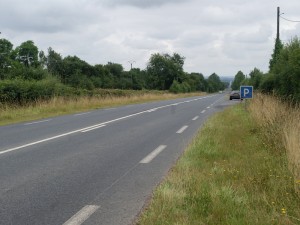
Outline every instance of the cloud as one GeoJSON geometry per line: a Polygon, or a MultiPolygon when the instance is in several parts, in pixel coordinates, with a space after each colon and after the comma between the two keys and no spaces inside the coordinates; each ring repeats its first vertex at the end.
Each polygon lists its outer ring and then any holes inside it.
{"type": "Polygon", "coordinates": [[[106,5],[115,7],[128,6],[132,6],[140,8],[147,8],[158,7],[167,4],[174,4],[179,3],[186,2],[186,0],[108,0],[104,1],[106,5]]]}
{"type": "MultiPolygon", "coordinates": [[[[36,1],[30,0],[1,0],[0,5],[0,18],[1,38],[6,38],[12,42],[15,47],[26,40],[33,40],[40,50],[46,51],[49,46],[64,56],[74,55],[92,64],[104,64],[110,61],[123,64],[126,70],[130,68],[128,61],[132,59],[136,62],[134,66],[144,69],[152,53],[171,53],[176,52],[185,57],[185,68],[187,72],[199,72],[209,75],[214,72],[218,74],[234,75],[239,69],[246,73],[255,67],[265,71],[268,69],[268,62],[274,46],[274,39],[276,35],[276,7],[282,5],[281,10],[287,18],[298,19],[300,7],[298,0],[289,0],[289,5],[283,0],[270,1],[264,0],[225,0],[153,0],[149,1],[133,0],[43,0],[36,1]]],[[[284,42],[288,42],[290,38],[300,34],[300,25],[281,20],[280,27],[281,37],[284,42]]]]}

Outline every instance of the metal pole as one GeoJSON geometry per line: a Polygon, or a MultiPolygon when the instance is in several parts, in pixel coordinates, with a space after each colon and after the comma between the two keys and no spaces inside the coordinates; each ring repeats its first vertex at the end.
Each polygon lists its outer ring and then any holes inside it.
{"type": "Polygon", "coordinates": [[[279,28],[280,24],[280,7],[277,7],[277,36],[276,37],[278,41],[280,37],[279,31],[280,33],[279,29],[280,30],[279,28]]]}

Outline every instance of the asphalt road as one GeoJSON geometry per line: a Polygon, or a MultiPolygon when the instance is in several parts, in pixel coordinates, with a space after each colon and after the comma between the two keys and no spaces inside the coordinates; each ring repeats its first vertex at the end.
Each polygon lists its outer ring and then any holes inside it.
{"type": "Polygon", "coordinates": [[[49,225],[102,224],[115,225],[131,224],[140,211],[156,186],[160,182],[177,159],[198,129],[211,114],[237,102],[228,100],[224,93],[202,97],[197,97],[126,106],[101,110],[96,110],[84,113],[57,117],[36,121],[5,126],[0,126],[0,224],[7,225],[49,225]]]}

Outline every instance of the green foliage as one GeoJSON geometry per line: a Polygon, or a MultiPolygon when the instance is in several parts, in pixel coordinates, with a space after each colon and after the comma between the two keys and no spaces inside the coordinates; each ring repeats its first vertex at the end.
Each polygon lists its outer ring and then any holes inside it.
{"type": "Polygon", "coordinates": [[[178,81],[174,80],[169,90],[170,92],[178,94],[176,93],[187,93],[192,91],[191,87],[188,82],[179,83],[178,81]]]}
{"type": "Polygon", "coordinates": [[[182,81],[183,73],[184,57],[180,56],[179,54],[175,53],[171,56],[168,54],[163,54],[163,55],[156,53],[158,54],[153,54],[150,59],[147,67],[148,79],[149,87],[152,89],[166,90],[170,89],[171,86],[173,82],[173,80],[182,81]]]}
{"type": "Polygon", "coordinates": [[[32,81],[19,79],[11,80],[6,80],[0,81],[0,103],[16,104],[17,103],[21,105],[40,100],[46,100],[56,96],[72,95],[76,93],[73,89],[65,86],[53,77],[49,77],[40,81],[32,81]]]}
{"type": "Polygon", "coordinates": [[[220,90],[224,90],[225,88],[224,82],[223,84],[220,79],[220,77],[216,74],[214,73],[208,77],[207,82],[208,84],[207,91],[211,93],[216,92],[220,90]]]}
{"type": "Polygon", "coordinates": [[[190,85],[191,89],[191,91],[199,91],[206,92],[207,82],[204,77],[203,74],[199,73],[192,73],[188,75],[186,75],[186,80],[189,85],[190,85]]]}
{"type": "Polygon", "coordinates": [[[296,37],[293,39],[281,49],[276,58],[273,64],[269,74],[264,77],[260,86],[263,91],[269,93],[273,92],[280,96],[286,99],[289,99],[294,102],[300,102],[300,40],[296,37]]]}
{"type": "Polygon", "coordinates": [[[38,50],[37,46],[35,46],[34,42],[29,40],[29,41],[24,42],[14,50],[14,53],[13,53],[16,58],[17,59],[26,66],[28,67],[31,66],[37,67],[39,65],[38,54],[39,53],[38,50]]]}
{"type": "Polygon", "coordinates": [[[264,74],[259,69],[255,68],[253,68],[255,69],[251,71],[249,75],[250,76],[249,85],[252,85],[254,89],[258,89],[262,80],[264,74]]]}
{"type": "Polygon", "coordinates": [[[279,56],[278,60],[274,66],[273,71],[274,71],[276,83],[275,84],[275,90],[279,95],[290,98],[297,101],[300,101],[300,40],[297,38],[295,38],[283,48],[279,56]]]}
{"type": "Polygon", "coordinates": [[[269,62],[269,70],[272,72],[274,66],[277,62],[281,51],[283,49],[283,45],[280,39],[276,39],[275,41],[275,45],[273,53],[269,62]]]}
{"type": "Polygon", "coordinates": [[[245,78],[245,76],[242,71],[238,71],[238,72],[235,76],[234,81],[233,81],[231,86],[232,90],[239,90],[242,82],[245,78]]]}
{"type": "Polygon", "coordinates": [[[146,70],[142,70],[135,68],[125,72],[121,64],[109,62],[105,65],[98,64],[93,66],[76,56],[70,56],[64,57],[49,47],[46,55],[43,51],[39,51],[33,41],[26,41],[14,49],[12,43],[4,39],[0,39],[0,79],[5,87],[10,86],[9,88],[11,95],[2,92],[3,96],[0,96],[1,101],[5,101],[12,102],[14,98],[17,104],[33,100],[47,98],[56,94],[49,94],[38,89],[49,77],[53,77],[59,85],[72,89],[75,88],[80,92],[88,93],[96,88],[113,89],[128,89],[141,90],[145,89],[158,90],[169,90],[175,93],[182,93],[198,91],[205,91],[214,92],[224,89],[224,85],[215,73],[207,79],[200,73],[188,73],[184,72],[183,67],[185,58],[177,53],[173,53],[172,55],[155,53],[151,56],[146,70]],[[35,94],[33,89],[30,95],[26,87],[37,89],[35,94]],[[20,82],[27,83],[21,86],[20,82]],[[16,88],[20,88],[19,92],[16,88]],[[16,95],[20,97],[12,97],[16,95]],[[11,82],[6,81],[11,79],[11,82]]]}

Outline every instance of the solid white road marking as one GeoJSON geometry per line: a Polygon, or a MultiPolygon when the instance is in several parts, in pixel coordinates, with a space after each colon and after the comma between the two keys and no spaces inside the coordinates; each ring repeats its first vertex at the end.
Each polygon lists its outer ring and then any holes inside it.
{"type": "MultiPolygon", "coordinates": [[[[166,105],[147,110],[132,114],[105,122],[80,129],[72,131],[58,135],[48,138],[26,144],[9,149],[8,149],[1,151],[0,149],[0,155],[6,153],[10,152],[24,148],[31,146],[48,141],[62,137],[76,133],[86,131],[87,133],[87,131],[99,128],[111,123],[122,120],[132,117],[142,114],[152,112],[156,110],[169,107],[174,105],[175,104],[179,105],[180,104],[186,103],[188,101],[183,101],[177,103],[166,105]]],[[[216,95],[210,95],[212,96],[208,96],[194,99],[193,101],[197,101],[202,99],[210,97],[214,97],[216,95]]],[[[34,122],[32,123],[42,122],[40,121],[36,121],[38,122],[34,122]]],[[[48,121],[47,120],[41,121],[44,122],[48,121]]],[[[205,110],[201,112],[202,114],[205,110]]],[[[49,122],[51,119],[48,120],[49,122]]]]}
{"type": "Polygon", "coordinates": [[[74,116],[78,116],[85,115],[90,113],[92,112],[86,112],[84,113],[74,114],[74,116]]]}
{"type": "Polygon", "coordinates": [[[184,126],[175,133],[180,134],[184,132],[188,127],[189,126],[184,126]]]}
{"type": "Polygon", "coordinates": [[[118,109],[116,108],[108,108],[106,109],[103,110],[109,110],[118,109]]]}
{"type": "Polygon", "coordinates": [[[91,128],[81,131],[83,133],[97,129],[103,127],[105,127],[105,125],[98,125],[100,126],[95,126],[91,128]]]}
{"type": "Polygon", "coordinates": [[[153,112],[157,110],[159,108],[155,108],[148,110],[148,112],[153,112]]]}
{"type": "Polygon", "coordinates": [[[87,205],[84,207],[73,216],[67,221],[62,225],[81,225],[86,220],[97,210],[98,210],[99,206],[95,205],[87,205]]]}
{"type": "Polygon", "coordinates": [[[201,112],[202,114],[206,112],[206,110],[202,110],[201,112]]]}
{"type": "Polygon", "coordinates": [[[200,116],[195,116],[192,120],[194,121],[198,119],[199,117],[200,116]]]}
{"type": "Polygon", "coordinates": [[[23,124],[25,125],[31,125],[41,123],[50,121],[52,119],[48,119],[46,120],[39,121],[27,123],[23,124]]]}
{"type": "Polygon", "coordinates": [[[150,153],[150,154],[140,161],[141,164],[145,164],[149,163],[160,153],[168,146],[165,145],[160,145],[160,146],[150,153]]]}

